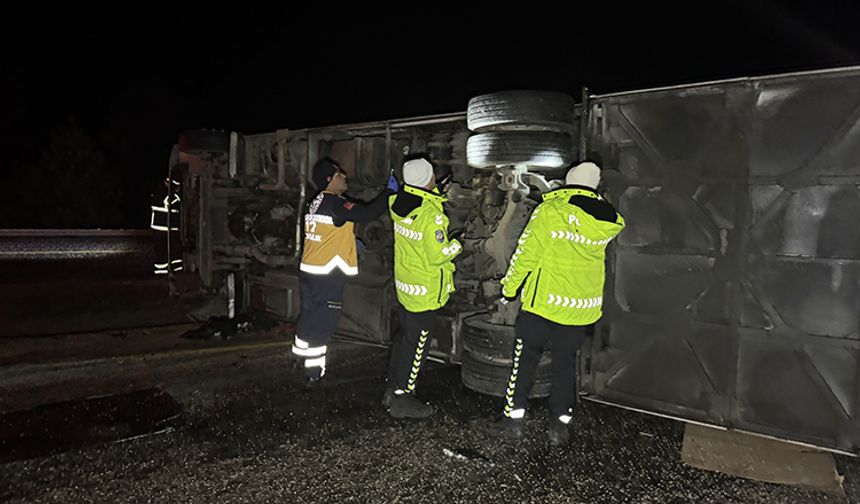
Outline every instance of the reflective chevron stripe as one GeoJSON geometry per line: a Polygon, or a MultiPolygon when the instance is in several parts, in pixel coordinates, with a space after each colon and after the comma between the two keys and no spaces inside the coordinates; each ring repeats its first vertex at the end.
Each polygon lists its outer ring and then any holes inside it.
{"type": "Polygon", "coordinates": [[[548,294],[548,299],[546,304],[558,306],[566,308],[587,309],[597,308],[602,306],[602,297],[588,298],[583,299],[577,298],[572,298],[555,294],[548,294]]]}
{"type": "Polygon", "coordinates": [[[600,246],[607,245],[611,240],[611,238],[602,240],[592,240],[581,234],[573,233],[566,230],[556,230],[550,232],[551,238],[554,239],[565,239],[577,243],[596,246],[600,246]]]}
{"type": "Polygon", "coordinates": [[[395,279],[395,284],[397,289],[407,294],[412,295],[426,295],[428,291],[427,287],[422,285],[414,285],[405,283],[395,279]]]}
{"type": "Polygon", "coordinates": [[[414,240],[419,240],[423,239],[423,232],[414,231],[403,226],[398,223],[394,223],[394,229],[396,233],[401,235],[409,239],[414,240]]]}
{"type": "Polygon", "coordinates": [[[531,233],[531,230],[525,230],[522,234],[518,241],[518,246],[515,251],[511,258],[510,263],[505,276],[502,280],[502,284],[506,283],[514,273],[516,270],[515,266],[518,259],[523,252],[522,246],[525,245],[526,241],[531,233]]]}
{"type": "Polygon", "coordinates": [[[414,389],[415,385],[420,369],[427,339],[428,339],[429,331],[425,330],[421,330],[420,335],[412,365],[409,378],[405,392],[410,394],[414,389]]]}
{"type": "Polygon", "coordinates": [[[524,409],[514,409],[514,396],[516,385],[519,363],[523,348],[523,341],[521,338],[517,338],[513,354],[513,363],[511,375],[506,389],[504,415],[511,418],[521,418],[524,414],[524,409]]]}

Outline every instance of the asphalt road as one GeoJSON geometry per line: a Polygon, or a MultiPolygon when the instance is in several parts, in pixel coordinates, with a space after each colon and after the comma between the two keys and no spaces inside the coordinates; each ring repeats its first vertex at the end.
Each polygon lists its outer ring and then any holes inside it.
{"type": "MultiPolygon", "coordinates": [[[[814,491],[752,481],[691,468],[679,461],[683,424],[601,405],[583,403],[574,418],[572,444],[560,450],[549,447],[546,437],[547,416],[541,402],[535,404],[528,422],[526,440],[514,444],[485,437],[474,423],[499,413],[502,401],[469,391],[460,384],[458,367],[434,365],[422,372],[418,394],[436,407],[435,415],[425,421],[392,420],[379,403],[386,350],[345,344],[334,344],[327,382],[322,388],[304,390],[287,356],[288,341],[276,339],[234,347],[205,343],[155,354],[36,364],[22,363],[0,367],[1,412],[24,411],[41,404],[155,388],[171,396],[181,407],[181,419],[158,433],[111,441],[111,433],[82,423],[79,430],[94,437],[88,444],[49,455],[21,453],[0,464],[0,502],[90,502],[490,503],[623,502],[676,503],[832,503],[846,500],[814,491]]],[[[854,458],[836,457],[851,502],[857,502],[860,465],[854,458]]]]}

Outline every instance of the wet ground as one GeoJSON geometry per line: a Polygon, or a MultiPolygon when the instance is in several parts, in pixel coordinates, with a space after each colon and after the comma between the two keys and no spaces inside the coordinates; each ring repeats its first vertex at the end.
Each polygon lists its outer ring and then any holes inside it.
{"type": "MultiPolygon", "coordinates": [[[[419,395],[436,406],[436,415],[425,421],[392,420],[379,403],[386,350],[343,343],[335,344],[325,386],[305,391],[287,356],[288,342],[284,339],[247,339],[229,343],[187,342],[159,351],[147,347],[146,353],[102,350],[97,358],[84,359],[88,351],[40,360],[37,352],[23,353],[16,364],[0,366],[0,413],[25,410],[59,402],[158,389],[182,406],[181,420],[150,435],[106,435],[99,442],[75,446],[54,446],[59,453],[22,452],[0,463],[0,502],[101,502],[480,503],[574,502],[591,503],[637,502],[670,503],[828,503],[846,500],[818,492],[746,480],[687,467],[679,461],[683,424],[584,401],[573,422],[573,443],[562,450],[549,447],[546,438],[547,417],[540,401],[534,406],[525,441],[513,444],[485,438],[474,423],[500,411],[501,400],[477,394],[461,387],[458,368],[434,364],[422,372],[419,395]]],[[[859,502],[860,463],[853,458],[836,457],[850,502],[859,502]]],[[[68,415],[68,423],[81,423],[79,432],[88,429],[86,416],[68,415]]],[[[93,336],[88,348],[97,348],[98,336],[93,336]]]]}

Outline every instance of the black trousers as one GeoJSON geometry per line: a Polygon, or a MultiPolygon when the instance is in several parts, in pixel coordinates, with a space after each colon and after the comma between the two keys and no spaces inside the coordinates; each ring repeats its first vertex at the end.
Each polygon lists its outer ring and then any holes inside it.
{"type": "Polygon", "coordinates": [[[552,386],[549,401],[550,413],[556,418],[571,415],[575,404],[576,368],[576,353],[585,341],[586,333],[586,326],[573,326],[561,325],[529,312],[520,311],[515,327],[515,343],[513,351],[513,364],[505,399],[505,415],[510,417],[513,411],[527,408],[529,392],[534,384],[538,365],[547,341],[551,341],[552,373],[552,386]]]}
{"type": "Polygon", "coordinates": [[[305,375],[311,377],[322,377],[325,372],[327,346],[338,326],[342,310],[343,293],[347,276],[337,269],[326,275],[317,275],[299,271],[299,284],[301,311],[296,326],[296,334],[292,350],[294,354],[305,359],[305,375]]]}
{"type": "Polygon", "coordinates": [[[408,311],[399,304],[399,313],[402,329],[399,334],[395,335],[389,362],[388,379],[388,387],[408,393],[413,393],[421,367],[429,350],[429,343],[435,319],[436,310],[414,313],[408,311]]]}

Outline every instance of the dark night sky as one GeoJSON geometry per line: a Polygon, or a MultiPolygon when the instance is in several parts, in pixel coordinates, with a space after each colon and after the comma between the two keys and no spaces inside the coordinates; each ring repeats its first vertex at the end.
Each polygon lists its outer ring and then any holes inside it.
{"type": "MultiPolygon", "coordinates": [[[[318,2],[308,9],[293,2],[258,8],[234,3],[222,8],[184,6],[140,7],[126,11],[73,7],[44,7],[23,12],[5,12],[2,17],[0,87],[4,101],[0,124],[0,139],[7,165],[0,177],[4,191],[11,191],[16,166],[38,158],[48,142],[48,132],[67,124],[70,115],[110,153],[121,143],[135,152],[135,160],[111,158],[121,170],[136,172],[125,179],[128,185],[147,189],[129,192],[128,207],[147,206],[144,193],[164,172],[168,153],[178,131],[199,126],[254,132],[464,110],[470,95],[502,89],[554,89],[577,95],[582,84],[598,93],[697,81],[838,66],[860,63],[860,3],[853,0],[808,2],[804,5],[762,0],[735,2],[684,2],[681,7],[654,9],[653,2],[585,8],[570,2],[571,12],[521,1],[508,8],[401,4],[371,11],[369,7],[342,9],[318,2]]],[[[125,225],[145,228],[144,213],[131,211],[125,225]]]]}

